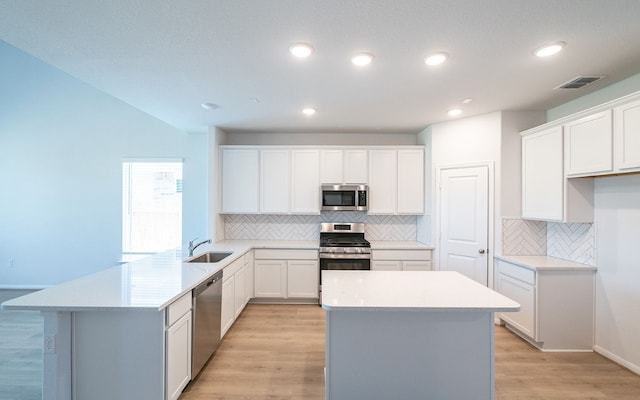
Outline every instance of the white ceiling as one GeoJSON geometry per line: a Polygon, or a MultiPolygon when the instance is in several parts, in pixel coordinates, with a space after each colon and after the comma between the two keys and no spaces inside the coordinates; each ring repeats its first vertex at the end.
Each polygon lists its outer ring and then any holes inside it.
{"type": "Polygon", "coordinates": [[[185,131],[200,132],[211,126],[240,131],[359,132],[417,132],[432,123],[448,120],[447,109],[461,106],[464,117],[500,110],[546,110],[640,72],[640,0],[207,0],[0,0],[0,38],[85,82],[185,131]],[[605,79],[578,90],[552,89],[580,75],[607,75],[605,79]],[[535,47],[554,41],[566,41],[565,51],[549,59],[538,59],[531,54],[535,47]],[[299,40],[313,44],[316,52],[306,60],[294,59],[288,52],[288,45],[299,40]],[[436,68],[428,68],[421,59],[433,50],[450,53],[449,61],[436,68]],[[366,68],[354,68],[348,60],[356,50],[374,53],[374,62],[366,68]],[[314,106],[319,112],[309,119],[300,112],[304,106],[314,106]],[[201,108],[203,101],[218,104],[221,108],[212,111],[201,108]],[[464,98],[473,98],[470,104],[460,105],[464,98]]]}

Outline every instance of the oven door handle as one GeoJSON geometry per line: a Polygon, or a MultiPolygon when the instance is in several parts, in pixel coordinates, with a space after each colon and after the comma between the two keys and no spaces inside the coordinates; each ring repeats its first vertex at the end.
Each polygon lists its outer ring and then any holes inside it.
{"type": "Polygon", "coordinates": [[[322,259],[370,259],[372,254],[368,253],[350,253],[346,254],[326,253],[319,253],[319,258],[322,259]]]}

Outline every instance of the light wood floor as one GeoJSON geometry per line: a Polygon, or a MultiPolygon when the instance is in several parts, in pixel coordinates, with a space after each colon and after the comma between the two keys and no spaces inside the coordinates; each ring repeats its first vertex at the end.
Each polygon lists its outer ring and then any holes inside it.
{"type": "MultiPolygon", "coordinates": [[[[323,375],[324,359],[324,312],[320,307],[312,305],[267,305],[249,304],[229,332],[217,352],[196,380],[190,384],[182,395],[181,400],[231,400],[324,399],[323,375]]],[[[504,328],[496,327],[496,400],[551,400],[594,399],[640,400],[640,377],[595,353],[543,353],[533,348],[504,328]]],[[[0,400],[41,400],[42,336],[42,316],[35,312],[0,311],[0,400]]]]}
{"type": "MultiPolygon", "coordinates": [[[[323,371],[324,363],[324,312],[320,307],[311,305],[266,305],[250,304],[230,330],[217,352],[196,380],[190,384],[182,395],[181,400],[308,399],[324,399],[323,371]]],[[[595,399],[640,400],[640,377],[595,353],[544,353],[535,349],[503,327],[496,327],[496,400],[548,400],[595,399]]]]}

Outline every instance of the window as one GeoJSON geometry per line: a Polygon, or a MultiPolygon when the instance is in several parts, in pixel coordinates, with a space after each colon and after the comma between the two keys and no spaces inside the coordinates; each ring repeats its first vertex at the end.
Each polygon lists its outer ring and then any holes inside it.
{"type": "Polygon", "coordinates": [[[183,164],[181,160],[160,161],[156,160],[142,161],[123,161],[123,255],[146,254],[158,252],[177,247],[181,245],[182,209],[182,170],[183,164]]]}

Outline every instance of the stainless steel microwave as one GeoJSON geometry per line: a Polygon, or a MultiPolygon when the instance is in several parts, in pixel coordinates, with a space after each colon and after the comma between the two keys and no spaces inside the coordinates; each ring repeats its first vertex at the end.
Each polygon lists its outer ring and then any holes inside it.
{"type": "Polygon", "coordinates": [[[321,210],[326,211],[366,211],[368,208],[368,187],[365,185],[321,185],[321,210]]]}

